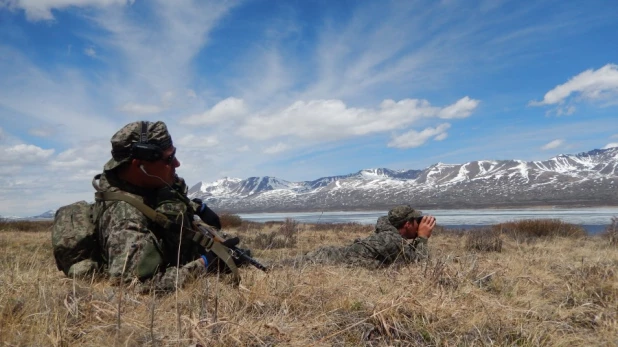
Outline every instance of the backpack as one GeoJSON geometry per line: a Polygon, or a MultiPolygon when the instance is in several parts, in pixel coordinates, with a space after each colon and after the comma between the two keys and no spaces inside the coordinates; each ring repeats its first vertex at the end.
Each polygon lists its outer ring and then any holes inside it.
{"type": "Polygon", "coordinates": [[[93,214],[94,210],[94,205],[85,201],[79,201],[62,207],[57,210],[52,227],[52,241],[53,253],[58,269],[64,272],[66,276],[80,275],[89,273],[96,269],[101,263],[101,255],[97,238],[97,231],[95,219],[93,214]]]}

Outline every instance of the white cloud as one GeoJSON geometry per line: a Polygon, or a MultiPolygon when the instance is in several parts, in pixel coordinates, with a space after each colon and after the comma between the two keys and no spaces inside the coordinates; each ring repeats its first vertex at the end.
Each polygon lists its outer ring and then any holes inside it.
{"type": "Polygon", "coordinates": [[[45,128],[34,128],[29,130],[28,133],[34,136],[41,137],[49,137],[55,134],[56,133],[56,129],[52,127],[47,127],[45,128]]]}
{"type": "Polygon", "coordinates": [[[132,103],[128,103],[121,106],[118,110],[122,112],[137,115],[146,115],[159,113],[165,110],[161,106],[155,105],[142,104],[132,103]]]}
{"type": "Polygon", "coordinates": [[[229,10],[236,5],[238,1],[186,1],[178,2],[163,0],[154,0],[143,4],[148,7],[148,20],[136,20],[134,12],[125,7],[112,6],[98,12],[91,18],[95,24],[105,31],[107,35],[88,35],[88,40],[105,51],[107,56],[117,57],[110,75],[105,82],[112,91],[118,105],[136,101],[146,104],[157,105],[159,100],[153,103],[152,96],[161,96],[170,91],[188,97],[185,92],[198,77],[194,59],[207,43],[210,31],[229,10]]]}
{"type": "Polygon", "coordinates": [[[23,164],[35,163],[40,164],[45,163],[52,156],[55,151],[54,149],[43,149],[37,146],[33,145],[20,144],[13,146],[0,148],[0,163],[23,164]]]}
{"type": "Polygon", "coordinates": [[[88,7],[86,6],[103,7],[113,5],[117,5],[132,4],[134,0],[8,0],[8,2],[0,2],[0,8],[4,5],[13,9],[17,8],[22,9],[26,12],[26,16],[30,21],[49,20],[53,20],[54,17],[51,11],[53,9],[62,9],[73,6],[88,7]]]}
{"type": "Polygon", "coordinates": [[[277,143],[276,145],[269,147],[264,150],[264,153],[269,154],[276,154],[284,151],[288,149],[288,147],[286,144],[282,143],[277,143]]]}
{"type": "Polygon", "coordinates": [[[557,116],[567,115],[571,115],[575,113],[576,109],[576,107],[572,105],[568,105],[570,106],[562,107],[557,107],[557,110],[556,108],[555,112],[557,116]]]}
{"type": "Polygon", "coordinates": [[[247,145],[243,145],[245,146],[238,147],[237,150],[239,152],[246,152],[250,150],[250,147],[247,145]]]}
{"type": "Polygon", "coordinates": [[[180,148],[184,147],[189,148],[206,148],[213,147],[219,144],[219,141],[216,136],[201,136],[190,134],[182,137],[179,141],[174,140],[175,146],[180,148]]]}
{"type": "Polygon", "coordinates": [[[429,127],[419,132],[413,130],[392,138],[390,142],[388,143],[388,147],[401,148],[413,148],[421,146],[431,138],[434,137],[434,140],[440,141],[446,138],[447,136],[446,130],[450,128],[450,123],[443,123],[434,128],[429,127]]]}
{"type": "Polygon", "coordinates": [[[531,101],[530,105],[534,106],[563,104],[572,94],[577,94],[581,100],[591,101],[608,99],[618,97],[618,65],[608,64],[597,70],[587,70],[573,77],[565,83],[557,86],[545,94],[543,101],[531,101]]]}
{"type": "Polygon", "coordinates": [[[84,54],[88,56],[93,58],[97,57],[97,53],[95,49],[91,47],[89,47],[84,49],[84,54]]]}
{"type": "Polygon", "coordinates": [[[473,109],[478,105],[478,101],[464,97],[454,104],[443,108],[431,106],[427,100],[411,99],[406,99],[396,102],[392,100],[384,100],[378,109],[350,108],[341,100],[313,100],[308,102],[298,101],[286,108],[276,113],[267,115],[263,114],[249,118],[239,129],[239,134],[248,138],[263,140],[285,136],[292,136],[319,141],[332,141],[354,136],[358,136],[404,128],[423,118],[434,117],[463,118],[469,116],[473,109]]]}
{"type": "Polygon", "coordinates": [[[602,148],[605,149],[612,148],[614,147],[618,147],[618,143],[616,142],[612,143],[609,143],[602,148]]]}
{"type": "Polygon", "coordinates": [[[448,133],[444,132],[442,133],[441,133],[434,138],[434,140],[439,141],[441,141],[447,138],[448,137],[448,133]]]}
{"type": "Polygon", "coordinates": [[[558,148],[560,146],[564,144],[564,140],[562,139],[556,139],[546,144],[541,147],[542,150],[546,150],[558,148]]]}
{"type": "Polygon", "coordinates": [[[610,136],[610,138],[618,138],[618,134],[613,134],[615,135],[610,136]]]}
{"type": "Polygon", "coordinates": [[[219,102],[210,109],[202,113],[189,116],[181,119],[180,123],[190,125],[201,125],[212,124],[241,117],[247,114],[248,111],[244,101],[241,99],[230,97],[219,102]]]}
{"type": "Polygon", "coordinates": [[[62,168],[70,169],[83,168],[90,165],[92,163],[91,162],[83,158],[79,157],[64,161],[52,161],[50,162],[50,166],[55,169],[64,169],[62,168]]]}
{"type": "Polygon", "coordinates": [[[115,123],[113,119],[108,118],[109,112],[101,112],[101,104],[106,102],[107,92],[90,93],[93,89],[93,84],[84,76],[71,69],[60,69],[48,72],[36,66],[30,61],[28,56],[16,50],[0,45],[0,54],[3,58],[0,62],[0,70],[16,72],[4,75],[7,78],[0,78],[0,114],[8,119],[18,117],[21,124],[32,129],[53,129],[59,142],[72,142],[78,139],[90,138],[102,133],[110,133],[115,130],[115,123]],[[97,133],[93,134],[92,129],[97,129],[97,133]]]}
{"type": "Polygon", "coordinates": [[[95,174],[99,172],[103,165],[110,157],[110,152],[111,148],[109,140],[98,139],[96,140],[90,140],[86,142],[79,142],[75,147],[64,150],[51,160],[47,166],[50,170],[55,171],[57,175],[63,175],[62,179],[54,178],[59,184],[65,179],[70,181],[78,177],[92,178],[95,174]]]}
{"type": "Polygon", "coordinates": [[[475,100],[470,98],[467,96],[457,101],[455,104],[443,108],[439,113],[438,117],[443,119],[464,118],[468,117],[477,107],[479,103],[479,100],[475,100]]]}

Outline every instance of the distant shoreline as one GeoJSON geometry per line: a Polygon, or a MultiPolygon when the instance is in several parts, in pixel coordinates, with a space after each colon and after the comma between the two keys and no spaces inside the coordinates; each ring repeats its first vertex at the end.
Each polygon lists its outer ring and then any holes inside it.
{"type": "MultiPolygon", "coordinates": [[[[422,210],[512,210],[516,209],[521,210],[531,210],[535,209],[542,210],[565,209],[573,209],[618,208],[618,204],[616,205],[553,205],[511,206],[505,206],[467,207],[461,208],[433,206],[425,206],[421,205],[417,206],[412,205],[415,209],[422,210]]],[[[387,211],[398,204],[394,204],[389,207],[382,207],[355,209],[310,209],[288,210],[236,210],[232,211],[226,210],[220,210],[214,209],[217,213],[224,214],[246,214],[269,213],[310,213],[333,212],[364,212],[387,211]]]]}
{"type": "MultiPolygon", "coordinates": [[[[550,205],[528,205],[524,206],[516,205],[492,206],[485,205],[485,206],[454,207],[450,206],[440,206],[420,205],[416,206],[412,204],[413,207],[419,210],[509,210],[531,210],[535,209],[540,210],[567,209],[591,209],[618,208],[618,204],[614,205],[589,205],[585,204],[571,205],[562,205],[558,204],[550,205]]],[[[287,210],[229,210],[213,208],[218,214],[248,214],[271,213],[312,213],[335,212],[368,212],[387,211],[394,206],[398,205],[397,202],[390,206],[381,206],[364,208],[342,209],[309,209],[287,210]]],[[[4,217],[0,216],[0,220],[5,219],[10,221],[14,220],[43,221],[53,220],[53,218],[29,217],[4,217]]]]}

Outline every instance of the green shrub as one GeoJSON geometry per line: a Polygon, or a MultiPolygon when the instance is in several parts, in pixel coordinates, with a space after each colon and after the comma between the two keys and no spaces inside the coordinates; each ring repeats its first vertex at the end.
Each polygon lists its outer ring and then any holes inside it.
{"type": "Polygon", "coordinates": [[[268,249],[291,248],[296,247],[297,241],[297,235],[300,230],[300,226],[298,222],[292,219],[288,218],[283,222],[281,223],[278,229],[269,233],[258,233],[254,235],[250,235],[244,238],[245,242],[249,247],[257,249],[268,249]]]}
{"type": "Polygon", "coordinates": [[[526,219],[528,220],[513,221],[499,224],[493,227],[495,230],[499,231],[508,236],[519,241],[529,241],[532,239],[558,237],[566,237],[579,238],[587,235],[586,229],[578,225],[567,223],[557,219],[526,219]]]}
{"type": "Polygon", "coordinates": [[[499,232],[491,228],[480,228],[476,229],[472,229],[466,232],[466,239],[465,248],[469,251],[494,252],[501,252],[503,242],[500,236],[499,232]]]}
{"type": "Polygon", "coordinates": [[[243,222],[240,216],[233,214],[224,213],[219,216],[220,217],[221,225],[222,229],[233,228],[235,228],[241,226],[242,222],[243,222]]]}

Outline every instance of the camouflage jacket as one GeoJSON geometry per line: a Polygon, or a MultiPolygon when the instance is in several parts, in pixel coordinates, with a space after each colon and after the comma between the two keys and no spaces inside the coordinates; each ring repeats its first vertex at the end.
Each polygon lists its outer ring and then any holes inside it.
{"type": "MultiPolygon", "coordinates": [[[[178,287],[182,286],[189,278],[206,273],[205,268],[200,260],[200,249],[193,243],[180,239],[180,230],[166,230],[148,218],[135,207],[125,201],[104,201],[96,203],[95,210],[100,215],[97,222],[98,236],[107,274],[112,278],[126,282],[133,282],[145,290],[152,288],[167,291],[176,289],[176,277],[178,277],[178,287]]],[[[139,199],[147,205],[180,223],[190,223],[195,206],[186,198],[186,186],[182,179],[178,179],[176,192],[166,188],[159,190],[147,190],[130,185],[117,179],[112,172],[106,172],[100,177],[99,186],[100,191],[119,191],[139,199]]]]}
{"type": "Polygon", "coordinates": [[[406,240],[401,236],[396,228],[389,223],[387,217],[383,216],[378,219],[376,226],[375,233],[364,239],[359,239],[350,245],[342,247],[329,246],[320,248],[296,260],[298,262],[306,261],[323,264],[344,264],[374,268],[382,267],[397,263],[405,263],[414,262],[428,257],[427,242],[427,238],[417,238],[411,241],[406,240]]]}

